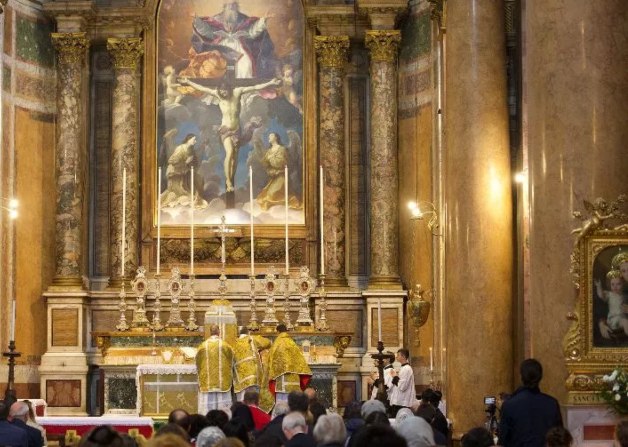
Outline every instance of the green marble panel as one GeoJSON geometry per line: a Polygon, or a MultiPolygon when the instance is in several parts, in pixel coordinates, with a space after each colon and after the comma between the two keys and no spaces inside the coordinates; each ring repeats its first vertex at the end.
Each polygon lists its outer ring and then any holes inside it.
{"type": "Polygon", "coordinates": [[[41,21],[31,21],[24,17],[18,15],[16,19],[16,25],[15,29],[16,35],[16,54],[18,58],[24,61],[34,63],[41,66],[48,67],[52,67],[54,62],[54,54],[50,34],[53,30],[52,23],[41,21]]]}
{"type": "Polygon", "coordinates": [[[126,337],[122,336],[110,337],[110,347],[123,347],[127,348],[138,347],[152,347],[153,345],[159,347],[177,347],[196,346],[200,344],[204,339],[202,335],[190,337],[175,337],[161,336],[155,337],[154,342],[152,336],[149,332],[146,336],[132,336],[126,337]]]}
{"type": "Polygon", "coordinates": [[[108,399],[108,409],[135,409],[136,407],[137,391],[134,378],[107,378],[108,382],[109,392],[107,397],[108,399]]]}
{"type": "Polygon", "coordinates": [[[410,16],[402,28],[402,38],[400,52],[400,61],[408,61],[429,53],[431,49],[431,23],[429,10],[419,14],[410,16]]]}

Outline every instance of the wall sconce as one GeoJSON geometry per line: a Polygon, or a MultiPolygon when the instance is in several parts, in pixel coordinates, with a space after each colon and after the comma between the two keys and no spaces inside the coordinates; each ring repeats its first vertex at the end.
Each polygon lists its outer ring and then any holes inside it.
{"type": "Polygon", "coordinates": [[[18,216],[18,210],[19,203],[17,199],[6,199],[2,198],[2,202],[6,202],[8,206],[0,205],[1,210],[2,209],[8,211],[9,217],[9,218],[13,220],[17,218],[18,216]]]}
{"type": "Polygon", "coordinates": [[[435,235],[434,230],[439,227],[438,220],[438,215],[435,206],[430,202],[422,201],[416,202],[412,201],[408,203],[408,207],[411,212],[411,220],[424,220],[425,218],[429,218],[427,225],[431,232],[435,235]]]}

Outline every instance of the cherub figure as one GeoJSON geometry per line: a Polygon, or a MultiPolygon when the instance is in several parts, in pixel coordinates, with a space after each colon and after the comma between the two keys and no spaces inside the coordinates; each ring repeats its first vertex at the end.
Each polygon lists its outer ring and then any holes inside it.
{"type": "Polygon", "coordinates": [[[182,87],[182,84],[178,83],[176,79],[177,76],[174,67],[170,65],[163,68],[163,81],[166,95],[163,101],[163,106],[171,105],[179,103],[183,96],[176,88],[182,87]]]}
{"type": "Polygon", "coordinates": [[[609,204],[604,198],[597,198],[593,204],[586,200],[583,201],[586,210],[589,212],[590,216],[587,220],[580,211],[573,212],[573,216],[583,221],[583,225],[579,228],[574,229],[571,233],[578,235],[574,245],[578,245],[581,240],[598,229],[605,228],[605,221],[609,219],[625,219],[627,215],[619,211],[620,204],[626,201],[627,196],[622,194],[614,201],[609,204]]]}
{"type": "Polygon", "coordinates": [[[624,285],[624,281],[619,270],[610,270],[606,276],[610,290],[606,291],[602,287],[601,281],[595,280],[596,293],[597,297],[608,304],[608,314],[606,320],[599,320],[599,327],[602,337],[606,339],[611,339],[611,332],[622,329],[624,334],[628,336],[628,319],[624,311],[623,289],[624,285]]]}

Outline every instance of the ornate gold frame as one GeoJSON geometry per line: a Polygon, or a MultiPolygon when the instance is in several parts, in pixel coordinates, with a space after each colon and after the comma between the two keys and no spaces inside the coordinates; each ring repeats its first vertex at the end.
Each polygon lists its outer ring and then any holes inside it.
{"type": "MultiPolygon", "coordinates": [[[[302,0],[304,30],[303,43],[303,72],[304,80],[303,103],[303,146],[304,156],[303,189],[305,225],[290,225],[290,236],[292,243],[291,250],[291,266],[316,265],[316,246],[317,230],[316,220],[317,144],[317,68],[313,42],[315,30],[308,21],[306,15],[307,3],[302,0]],[[292,259],[294,254],[296,250],[296,259],[292,259]]],[[[156,141],[157,59],[157,42],[159,31],[157,18],[160,0],[151,0],[147,6],[152,6],[154,24],[144,31],[145,49],[143,71],[143,91],[142,106],[142,154],[141,167],[143,181],[141,195],[143,203],[150,204],[150,212],[144,212],[141,217],[142,251],[141,255],[147,265],[156,266],[156,226],[155,191],[153,187],[156,181],[155,154],[156,141]]],[[[281,224],[255,227],[255,245],[256,263],[269,265],[275,263],[277,244],[284,236],[284,229],[281,224]]],[[[189,228],[181,226],[177,227],[161,226],[162,249],[168,246],[168,240],[174,251],[187,251],[183,246],[189,235],[189,228]]],[[[211,227],[198,226],[195,230],[195,238],[201,246],[204,242],[208,251],[213,251],[213,240],[218,238],[211,227]]],[[[208,261],[196,259],[197,274],[220,274],[220,264],[212,259],[208,261]]],[[[248,257],[244,257],[242,262],[227,265],[227,274],[246,274],[249,270],[248,257]]],[[[237,226],[233,237],[249,239],[251,234],[247,225],[237,226]]],[[[238,238],[236,244],[231,247],[232,251],[241,250],[249,242],[241,243],[238,238]]],[[[181,265],[185,263],[169,262],[162,252],[162,264],[181,265]]]]}
{"type": "Polygon", "coordinates": [[[620,196],[615,202],[608,203],[602,199],[597,199],[594,204],[585,201],[585,206],[591,215],[587,220],[578,212],[573,214],[584,221],[582,227],[573,231],[577,236],[571,258],[571,272],[574,285],[578,291],[578,296],[575,310],[567,315],[572,324],[563,341],[563,350],[569,375],[566,381],[569,404],[587,405],[601,403],[599,392],[607,386],[601,378],[617,367],[628,368],[628,345],[620,346],[599,346],[594,343],[594,333],[596,325],[594,313],[595,298],[594,269],[597,257],[608,248],[623,246],[628,247],[628,228],[626,214],[620,212],[618,207],[626,201],[626,196],[620,196]],[[616,225],[611,227],[606,224],[606,220],[615,220],[616,225]]]}

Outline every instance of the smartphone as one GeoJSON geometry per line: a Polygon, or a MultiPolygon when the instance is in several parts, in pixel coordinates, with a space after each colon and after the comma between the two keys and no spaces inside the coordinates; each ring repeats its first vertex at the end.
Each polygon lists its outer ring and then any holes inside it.
{"type": "Polygon", "coordinates": [[[488,406],[489,405],[495,405],[496,403],[496,397],[494,396],[485,396],[484,399],[484,404],[488,406]]]}

